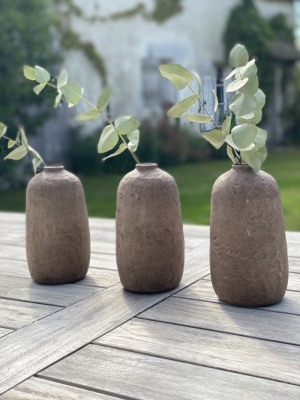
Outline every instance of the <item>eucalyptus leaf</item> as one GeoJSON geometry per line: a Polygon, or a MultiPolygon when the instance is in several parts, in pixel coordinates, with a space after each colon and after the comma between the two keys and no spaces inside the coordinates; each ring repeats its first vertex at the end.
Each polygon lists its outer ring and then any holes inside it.
{"type": "Polygon", "coordinates": [[[7,159],[18,160],[22,159],[27,153],[27,148],[24,146],[20,146],[18,147],[7,155],[5,158],[5,160],[7,159]]]}
{"type": "Polygon", "coordinates": [[[42,83],[38,85],[33,88],[33,90],[37,95],[45,88],[46,84],[47,83],[42,83]]]}
{"type": "Polygon", "coordinates": [[[19,129],[19,130],[21,137],[22,141],[22,145],[26,147],[27,149],[28,147],[28,141],[24,130],[21,126],[19,129]]]}
{"type": "Polygon", "coordinates": [[[177,102],[167,113],[168,116],[170,117],[177,118],[187,111],[188,111],[191,106],[196,103],[196,102],[199,98],[199,95],[195,94],[177,102]]]}
{"type": "Polygon", "coordinates": [[[221,128],[223,136],[224,136],[224,139],[228,134],[229,136],[231,126],[232,114],[231,114],[227,116],[223,123],[221,128]]]}
{"type": "Polygon", "coordinates": [[[240,45],[242,44],[238,44],[234,46],[229,55],[229,62],[232,67],[237,67],[244,66],[248,63],[249,57],[248,53],[245,47],[246,46],[240,45]]]}
{"type": "Polygon", "coordinates": [[[99,153],[103,153],[111,150],[115,147],[118,142],[119,137],[117,131],[115,130],[113,126],[109,125],[103,129],[98,145],[98,151],[99,153]]]}
{"type": "Polygon", "coordinates": [[[217,96],[215,92],[215,90],[213,90],[214,100],[215,98],[214,110],[214,114],[217,110],[218,106],[218,100],[217,96]]]}
{"type": "Polygon", "coordinates": [[[260,111],[261,111],[265,104],[266,98],[266,97],[262,90],[260,89],[258,89],[256,93],[254,95],[256,101],[256,105],[254,110],[253,111],[255,114],[260,111]]]}
{"type": "Polygon", "coordinates": [[[35,68],[28,66],[24,66],[23,72],[24,70],[24,75],[27,79],[36,81],[35,70],[35,68]]]}
{"type": "Polygon", "coordinates": [[[62,93],[59,93],[56,97],[54,105],[54,108],[57,108],[60,102],[62,97],[62,93]]]}
{"type": "Polygon", "coordinates": [[[240,92],[242,92],[242,91],[246,93],[252,94],[256,93],[258,89],[259,83],[257,75],[250,77],[249,78],[249,79],[245,86],[244,85],[243,90],[239,89],[240,92]]]}
{"type": "Polygon", "coordinates": [[[198,73],[197,72],[193,72],[193,73],[196,77],[198,81],[199,87],[199,96],[201,99],[203,91],[203,86],[202,81],[198,73]]]}
{"type": "Polygon", "coordinates": [[[7,131],[7,126],[0,122],[0,139],[7,131]]]}
{"type": "Polygon", "coordinates": [[[130,116],[119,116],[115,121],[115,125],[119,134],[124,135],[128,135],[134,132],[140,125],[139,121],[136,117],[130,116]]]}
{"type": "Polygon", "coordinates": [[[127,145],[124,143],[122,143],[116,151],[116,152],[104,158],[103,157],[103,161],[104,161],[109,158],[116,156],[120,154],[127,149],[127,145]]]}
{"type": "Polygon", "coordinates": [[[128,147],[131,152],[135,152],[137,149],[137,145],[131,142],[129,142],[128,145],[128,147]]]}
{"type": "Polygon", "coordinates": [[[228,84],[226,88],[226,92],[233,92],[241,88],[246,85],[247,81],[248,83],[248,78],[244,78],[246,79],[240,79],[234,80],[230,83],[228,84]]]}
{"type": "Polygon", "coordinates": [[[253,94],[238,94],[236,96],[235,94],[232,104],[228,107],[238,116],[246,115],[253,111],[256,105],[256,100],[253,94]]]}
{"type": "Polygon", "coordinates": [[[254,143],[258,145],[259,148],[261,148],[265,147],[267,136],[267,131],[264,130],[260,128],[258,128],[257,134],[255,138],[254,143]]]}
{"type": "Polygon", "coordinates": [[[241,156],[243,161],[245,162],[252,168],[257,172],[260,170],[262,163],[262,154],[260,153],[258,145],[255,145],[255,146],[252,150],[248,151],[241,151],[241,156]]]}
{"type": "Polygon", "coordinates": [[[215,129],[213,130],[208,132],[202,135],[202,137],[206,139],[208,141],[217,149],[218,149],[223,145],[224,141],[224,137],[221,130],[217,129],[215,129]]]}
{"type": "Polygon", "coordinates": [[[28,149],[31,151],[35,158],[39,159],[41,162],[44,162],[42,158],[39,153],[30,146],[28,146],[28,149]]]}
{"type": "Polygon", "coordinates": [[[245,118],[246,116],[236,118],[239,123],[244,123],[248,122],[256,125],[257,124],[261,121],[262,117],[262,113],[263,112],[259,111],[255,114],[253,112],[249,114],[248,115],[248,116],[253,114],[254,116],[251,118],[247,120],[245,118]]]}
{"type": "Polygon", "coordinates": [[[67,101],[73,105],[75,105],[79,103],[81,98],[82,92],[82,91],[81,87],[77,84],[73,82],[71,82],[61,87],[60,89],[62,93],[67,100],[67,101]]]}
{"type": "Polygon", "coordinates": [[[185,88],[187,82],[192,82],[193,80],[193,75],[186,69],[180,65],[178,64],[166,64],[160,66],[159,69],[162,76],[165,77],[170,80],[177,89],[181,90],[185,88]]]}
{"type": "Polygon", "coordinates": [[[138,146],[140,133],[138,129],[129,134],[127,136],[131,143],[136,144],[134,145],[138,146]]]}
{"type": "Polygon", "coordinates": [[[95,109],[93,108],[81,114],[77,115],[74,119],[78,121],[91,121],[99,117],[100,117],[100,111],[97,109],[95,109]]]}
{"type": "Polygon", "coordinates": [[[244,125],[239,125],[234,127],[232,130],[232,139],[236,146],[241,150],[246,148],[252,143],[253,143],[258,131],[258,129],[255,125],[251,124],[242,124],[244,125]]]}
{"type": "Polygon", "coordinates": [[[252,112],[246,115],[242,115],[244,116],[240,117],[246,120],[246,122],[250,119],[251,119],[256,115],[252,112]]]}
{"type": "Polygon", "coordinates": [[[101,93],[97,102],[97,107],[101,112],[105,110],[110,100],[112,95],[112,91],[110,87],[106,86],[101,93]]]}
{"type": "MultiPolygon", "coordinates": [[[[249,62],[248,62],[246,66],[241,69],[236,76],[244,78],[248,78],[248,80],[247,84],[243,87],[243,92],[247,93],[254,94],[256,93],[258,89],[258,85],[257,68],[255,64],[255,60],[254,59],[249,62]]],[[[241,88],[240,91],[242,91],[241,88]]]]}
{"type": "Polygon", "coordinates": [[[237,159],[234,154],[231,147],[228,144],[227,147],[227,154],[230,159],[231,159],[234,164],[236,164],[236,161],[237,159]]]}
{"type": "Polygon", "coordinates": [[[38,82],[42,84],[42,83],[46,83],[51,80],[49,79],[51,78],[49,72],[42,68],[43,67],[35,66],[35,77],[37,81],[38,82]]]}
{"type": "Polygon", "coordinates": [[[41,165],[42,161],[39,159],[34,157],[32,161],[33,167],[33,169],[36,176],[36,174],[37,168],[41,165]]]}
{"type": "Polygon", "coordinates": [[[184,116],[186,119],[192,122],[201,123],[210,123],[211,121],[211,117],[209,116],[198,114],[188,114],[184,116]]]}
{"type": "Polygon", "coordinates": [[[245,66],[240,68],[235,74],[236,79],[242,79],[246,77],[250,77],[257,74],[257,68],[255,64],[255,59],[250,60],[245,66]]]}
{"type": "MultiPolygon", "coordinates": [[[[233,148],[239,151],[241,150],[233,141],[232,136],[232,134],[228,135],[225,139],[226,142],[233,148]]],[[[247,148],[243,149],[244,151],[248,151],[254,148],[255,146],[254,142],[253,144],[252,142],[247,148]]]]}
{"type": "Polygon", "coordinates": [[[62,70],[59,75],[57,81],[57,85],[58,89],[67,84],[68,78],[68,72],[66,70],[62,70]]]}
{"type": "Polygon", "coordinates": [[[264,147],[260,149],[260,152],[262,156],[262,162],[263,164],[266,159],[268,154],[267,149],[265,146],[264,147]]]}
{"type": "Polygon", "coordinates": [[[8,149],[13,147],[16,143],[16,141],[10,140],[8,142],[8,149]]]}
{"type": "Polygon", "coordinates": [[[244,67],[237,67],[233,69],[230,73],[225,79],[225,80],[229,79],[234,75],[242,68],[244,67]]]}

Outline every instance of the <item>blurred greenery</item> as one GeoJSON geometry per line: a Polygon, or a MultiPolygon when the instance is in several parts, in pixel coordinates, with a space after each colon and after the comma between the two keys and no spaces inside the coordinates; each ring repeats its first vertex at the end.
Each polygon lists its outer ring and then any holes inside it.
{"type": "MultiPolygon", "coordinates": [[[[218,176],[230,169],[231,163],[229,159],[222,160],[213,160],[173,167],[165,168],[169,173],[174,176],[178,185],[180,195],[183,218],[185,223],[201,224],[209,224],[210,218],[210,199],[212,186],[218,176]]],[[[300,148],[275,154],[270,154],[262,168],[276,179],[280,189],[285,219],[286,229],[300,232],[300,148]]],[[[89,216],[114,218],[116,205],[116,193],[118,185],[123,176],[119,174],[101,174],[89,177],[83,176],[81,178],[85,191],[89,216]]],[[[24,212],[25,208],[25,190],[18,190],[16,191],[9,191],[0,195],[0,211],[17,211],[24,212]]]]}

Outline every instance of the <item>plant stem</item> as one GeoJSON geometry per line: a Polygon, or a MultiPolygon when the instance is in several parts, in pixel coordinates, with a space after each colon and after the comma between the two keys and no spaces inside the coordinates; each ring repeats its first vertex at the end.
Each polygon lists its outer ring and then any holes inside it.
{"type": "MultiPolygon", "coordinates": [[[[10,138],[4,135],[2,136],[0,137],[3,138],[4,138],[9,141],[15,141],[10,138]]],[[[34,154],[28,147],[27,150],[33,154],[34,157],[34,154]]],[[[19,147],[22,145],[18,144],[15,140],[16,143],[13,145],[17,145],[19,147]]],[[[42,164],[44,164],[46,167],[46,163],[45,162],[41,160],[42,164]]]]}

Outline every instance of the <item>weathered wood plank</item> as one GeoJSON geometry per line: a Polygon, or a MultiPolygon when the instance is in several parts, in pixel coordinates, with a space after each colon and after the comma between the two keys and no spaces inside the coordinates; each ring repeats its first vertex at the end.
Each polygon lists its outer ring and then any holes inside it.
{"type": "Polygon", "coordinates": [[[208,273],[208,240],[207,243],[197,248],[187,252],[185,269],[182,282],[179,287],[172,291],[159,294],[149,295],[134,294],[123,290],[120,283],[97,294],[87,298],[52,315],[29,325],[0,339],[0,370],[4,371],[0,376],[0,394],[16,385],[51,364],[111,330],[150,307],[196,281],[208,273]]]}
{"type": "Polygon", "coordinates": [[[200,237],[209,239],[210,237],[210,226],[201,225],[197,225],[185,224],[183,226],[184,236],[187,237],[192,237],[196,238],[200,237]]]}
{"type": "Polygon", "coordinates": [[[2,337],[10,333],[14,332],[14,330],[9,329],[5,328],[1,328],[0,326],[0,337],[2,337]]]}
{"type": "Polygon", "coordinates": [[[0,221],[11,223],[25,224],[26,218],[25,211],[24,213],[12,212],[0,212],[0,221]]]}
{"type": "Polygon", "coordinates": [[[92,253],[91,256],[90,263],[90,267],[95,268],[106,269],[113,270],[117,270],[116,257],[116,255],[105,254],[97,253],[92,253]]]}
{"type": "Polygon", "coordinates": [[[76,281],[76,285],[80,285],[93,286],[106,288],[116,284],[120,281],[118,272],[117,271],[101,269],[91,268],[89,268],[87,276],[83,279],[77,282],[76,281]]]}
{"type": "Polygon", "coordinates": [[[0,259],[11,260],[16,260],[25,261],[27,260],[26,253],[26,248],[22,246],[18,246],[4,245],[0,244],[0,259]]]}
{"type": "MultiPolygon", "coordinates": [[[[174,296],[189,299],[201,301],[208,301],[223,304],[218,298],[214,291],[212,286],[211,281],[203,279],[185,289],[176,295],[174,296]]],[[[292,291],[287,291],[283,300],[276,304],[269,306],[256,308],[261,310],[294,314],[300,315],[300,293],[292,291]]]]}
{"type": "Polygon", "coordinates": [[[300,245],[300,232],[295,232],[287,231],[286,234],[286,238],[288,243],[298,243],[296,244],[300,245]]]}
{"type": "Polygon", "coordinates": [[[287,244],[288,252],[288,256],[291,257],[300,257],[300,243],[292,242],[288,242],[287,244]]]}
{"type": "Polygon", "coordinates": [[[187,399],[191,400],[208,399],[241,399],[241,393],[243,399],[271,399],[294,398],[300,395],[300,387],[215,369],[139,354],[122,350],[93,345],[89,345],[38,374],[38,376],[46,377],[88,388],[92,387],[99,390],[125,399],[162,400],[187,399]]]}
{"type": "Polygon", "coordinates": [[[72,400],[115,400],[116,398],[102,394],[63,384],[34,377],[33,377],[10,390],[1,396],[1,400],[72,400]]]}
{"type": "Polygon", "coordinates": [[[9,260],[5,259],[1,259],[1,254],[0,256],[0,276],[8,276],[24,278],[31,278],[28,268],[28,266],[27,261],[9,260]]]}
{"type": "MultiPolygon", "coordinates": [[[[62,309],[58,307],[18,301],[4,299],[0,299],[0,326],[11,329],[19,329],[33,322],[43,318],[62,309]]],[[[2,338],[0,340],[5,340],[8,336],[6,336],[2,338]]],[[[15,332],[10,335],[17,334],[15,332]]]]}
{"type": "Polygon", "coordinates": [[[104,289],[93,287],[69,284],[59,285],[44,285],[36,283],[30,279],[24,278],[18,278],[7,276],[1,276],[0,283],[0,297],[5,298],[30,302],[66,307],[83,299],[99,292],[104,289]]]}
{"type": "Polygon", "coordinates": [[[299,366],[300,354],[300,347],[217,332],[143,320],[135,318],[98,339],[94,343],[175,360],[227,370],[254,376],[296,384],[300,385],[300,370],[299,366]]]}
{"type": "Polygon", "coordinates": [[[230,333],[285,343],[300,345],[300,317],[295,315],[271,312],[267,312],[263,310],[235,307],[218,303],[191,300],[182,298],[173,297],[143,313],[138,317],[140,318],[172,323],[191,327],[200,328],[230,333]]]}
{"type": "Polygon", "coordinates": [[[293,258],[289,257],[289,271],[295,273],[300,273],[300,259],[298,258],[293,258]]]}

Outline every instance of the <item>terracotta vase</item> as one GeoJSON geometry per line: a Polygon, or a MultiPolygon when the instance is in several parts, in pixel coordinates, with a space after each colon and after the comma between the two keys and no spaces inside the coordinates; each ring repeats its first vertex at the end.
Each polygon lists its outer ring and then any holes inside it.
{"type": "Polygon", "coordinates": [[[80,180],[62,167],[44,167],[43,172],[39,173],[31,180],[27,188],[26,201],[26,243],[28,266],[32,278],[36,283],[51,284],[58,284],[75,282],[85,277],[89,267],[90,251],[90,237],[87,211],[84,193],[80,180]]]}
{"type": "Polygon", "coordinates": [[[276,181],[268,174],[262,171],[256,172],[246,164],[241,165],[233,165],[231,170],[220,176],[213,186],[212,195],[210,243],[210,263],[212,284],[217,295],[222,301],[235,305],[249,307],[270,305],[279,302],[283,298],[286,291],[288,280],[288,267],[287,248],[283,214],[280,194],[276,181]]]}
{"type": "Polygon", "coordinates": [[[184,266],[184,244],[183,229],[179,196],[176,183],[172,176],[158,168],[156,164],[137,164],[135,169],[124,177],[118,186],[117,201],[116,228],[117,232],[117,264],[121,282],[125,289],[135,292],[144,293],[157,293],[166,291],[176,288],[179,284],[182,278],[184,266]]]}

